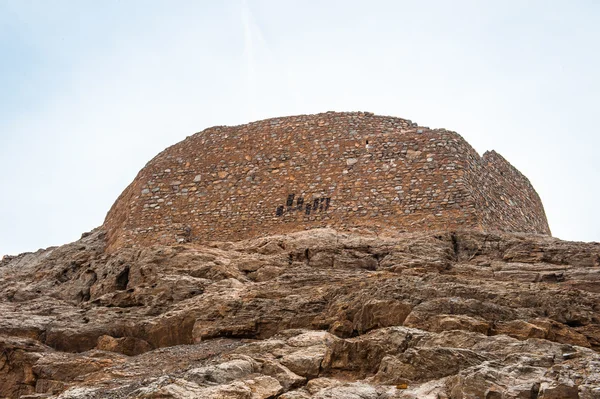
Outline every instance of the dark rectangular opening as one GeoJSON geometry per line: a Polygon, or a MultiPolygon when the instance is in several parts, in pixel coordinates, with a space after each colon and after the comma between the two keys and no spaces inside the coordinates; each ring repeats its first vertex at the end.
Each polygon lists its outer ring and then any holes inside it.
{"type": "Polygon", "coordinates": [[[286,205],[286,206],[290,207],[293,206],[295,194],[289,194],[287,198],[286,205]]]}
{"type": "Polygon", "coordinates": [[[276,216],[282,216],[284,211],[284,206],[281,205],[277,207],[276,212],[276,216]]]}

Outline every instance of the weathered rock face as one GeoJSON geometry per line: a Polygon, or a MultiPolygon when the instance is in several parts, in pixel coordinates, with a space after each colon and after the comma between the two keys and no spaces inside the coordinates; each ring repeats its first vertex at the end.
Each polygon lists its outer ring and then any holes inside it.
{"type": "Polygon", "coordinates": [[[332,113],[276,118],[233,127],[214,127],[189,137],[160,153],[145,166],[112,207],[104,223],[110,249],[129,246],[169,245],[180,242],[204,243],[210,240],[237,240],[293,232],[315,227],[333,227],[339,230],[361,227],[378,233],[386,230],[405,231],[442,230],[469,228],[485,231],[505,231],[550,234],[542,203],[528,180],[496,152],[488,152],[481,156],[458,134],[449,130],[420,127],[408,120],[365,113],[332,113]]]}
{"type": "Polygon", "coordinates": [[[369,398],[600,398],[600,244],[564,242],[547,236],[503,233],[490,234],[474,231],[405,233],[387,236],[341,233],[327,228],[245,241],[214,243],[210,246],[186,245],[118,249],[108,254],[105,231],[97,230],[72,244],[5,259],[0,263],[0,398],[279,398],[284,399],[369,398]]]}

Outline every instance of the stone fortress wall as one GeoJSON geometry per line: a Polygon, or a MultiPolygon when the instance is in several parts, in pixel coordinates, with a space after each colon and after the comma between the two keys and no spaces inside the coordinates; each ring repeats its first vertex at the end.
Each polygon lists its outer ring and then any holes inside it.
{"type": "Polygon", "coordinates": [[[320,227],[332,227],[338,229],[365,228],[377,231],[449,230],[467,228],[550,234],[542,203],[528,180],[496,152],[487,152],[481,157],[459,134],[447,130],[423,128],[408,120],[359,112],[349,113],[329,113],[275,118],[233,127],[217,126],[193,135],[163,151],[148,163],[121,195],[108,213],[104,225],[108,233],[110,247],[242,239],[320,227]]]}

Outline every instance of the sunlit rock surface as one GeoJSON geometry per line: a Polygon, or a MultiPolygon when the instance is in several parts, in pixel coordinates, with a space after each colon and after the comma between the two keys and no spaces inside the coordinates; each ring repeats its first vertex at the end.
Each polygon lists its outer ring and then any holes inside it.
{"type": "Polygon", "coordinates": [[[107,254],[104,231],[95,230],[76,243],[6,258],[0,262],[0,398],[279,398],[283,399],[484,398],[600,398],[600,244],[567,242],[546,236],[469,231],[413,233],[390,236],[361,235],[323,229],[237,242],[217,242],[207,245],[156,246],[140,249],[123,248],[107,254]]]}

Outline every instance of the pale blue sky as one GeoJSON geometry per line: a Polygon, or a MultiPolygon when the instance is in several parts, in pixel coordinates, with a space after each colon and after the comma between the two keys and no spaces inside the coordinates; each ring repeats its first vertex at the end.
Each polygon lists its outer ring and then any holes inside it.
{"type": "Polygon", "coordinates": [[[167,146],[209,126],[239,124],[268,117],[329,111],[366,111],[407,118],[426,126],[447,128],[461,133],[480,153],[493,148],[529,177],[543,200],[554,236],[571,240],[600,241],[600,213],[596,204],[600,195],[600,140],[597,121],[600,96],[600,1],[460,1],[384,1],[268,0],[184,1],[0,0],[0,256],[74,241],[83,232],[100,225],[113,202],[146,162],[167,146]]]}

